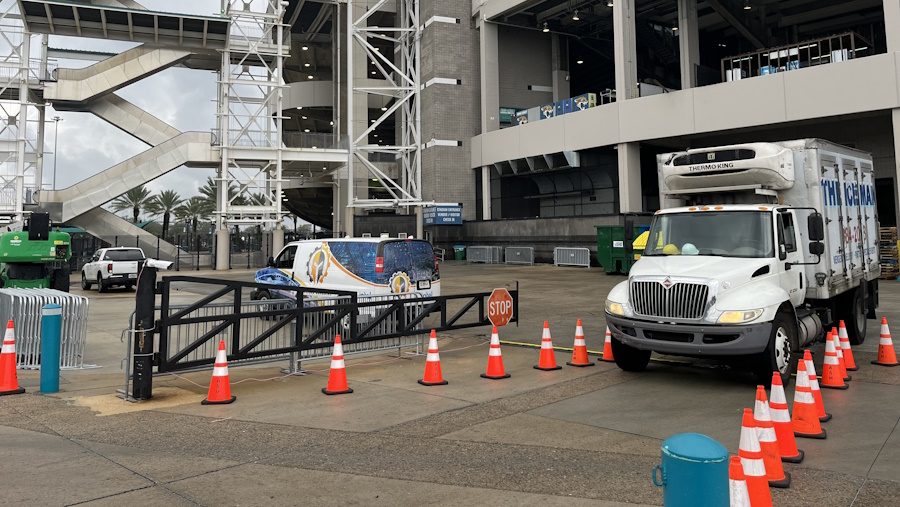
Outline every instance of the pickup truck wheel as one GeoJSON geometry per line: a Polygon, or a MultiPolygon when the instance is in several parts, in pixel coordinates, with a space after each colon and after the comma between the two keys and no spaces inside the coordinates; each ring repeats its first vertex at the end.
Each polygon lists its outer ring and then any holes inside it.
{"type": "Polygon", "coordinates": [[[799,354],[799,343],[797,327],[794,319],[788,311],[780,310],[773,321],[769,342],[764,352],[754,360],[753,370],[758,384],[770,386],[773,372],[778,371],[785,386],[789,385],[799,354]]]}
{"type": "Polygon", "coordinates": [[[621,369],[625,371],[637,372],[645,370],[649,362],[651,355],[651,351],[638,349],[627,345],[623,343],[614,337],[611,337],[611,343],[616,364],[621,369]]]}
{"type": "Polygon", "coordinates": [[[86,274],[83,271],[81,274],[81,286],[82,290],[88,290],[92,287],[92,283],[88,281],[86,274]]]}
{"type": "MultiPolygon", "coordinates": [[[[271,299],[270,293],[266,290],[261,290],[250,295],[252,300],[263,301],[271,299]]],[[[268,304],[264,305],[259,305],[259,311],[270,311],[274,309],[271,305],[268,304]]],[[[273,318],[269,316],[264,316],[260,318],[265,321],[273,320],[273,318]]]]}
{"type": "Polygon", "coordinates": [[[100,274],[98,274],[97,277],[98,293],[103,293],[107,292],[107,287],[104,283],[102,278],[100,274]]]}
{"type": "Polygon", "coordinates": [[[865,340],[867,329],[867,311],[865,298],[866,290],[865,284],[841,296],[838,306],[837,315],[838,320],[844,320],[849,340],[852,345],[861,345],[865,340]]]}

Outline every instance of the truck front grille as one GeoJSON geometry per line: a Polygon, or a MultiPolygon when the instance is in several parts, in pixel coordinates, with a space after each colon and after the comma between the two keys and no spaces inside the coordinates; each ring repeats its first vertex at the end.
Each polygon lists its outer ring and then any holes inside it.
{"type": "Polygon", "coordinates": [[[634,312],[642,316],[694,320],[702,318],[705,311],[709,293],[709,287],[704,284],[680,282],[674,282],[667,290],[662,283],[655,281],[632,281],[630,285],[630,298],[634,312]]]}

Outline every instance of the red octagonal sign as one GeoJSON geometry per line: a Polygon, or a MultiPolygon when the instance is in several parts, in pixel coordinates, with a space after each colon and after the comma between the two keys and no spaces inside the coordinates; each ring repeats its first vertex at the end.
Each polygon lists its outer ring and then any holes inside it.
{"type": "Polygon", "coordinates": [[[513,300],[508,290],[504,288],[498,288],[493,290],[488,300],[488,318],[492,324],[498,327],[502,327],[509,323],[513,316],[513,300]]]}

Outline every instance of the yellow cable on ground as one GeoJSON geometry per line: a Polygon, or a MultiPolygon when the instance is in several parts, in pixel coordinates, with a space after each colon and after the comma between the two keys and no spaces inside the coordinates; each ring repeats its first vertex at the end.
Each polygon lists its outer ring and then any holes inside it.
{"type": "MultiPolygon", "coordinates": [[[[539,348],[542,346],[540,344],[536,344],[523,342],[519,342],[504,340],[500,340],[500,344],[506,344],[514,346],[518,346],[534,348],[539,348]]],[[[553,349],[559,351],[568,351],[570,352],[574,349],[571,347],[566,347],[554,346],[553,349]]],[[[600,356],[602,356],[602,352],[593,350],[588,350],[588,353],[600,356]]]]}

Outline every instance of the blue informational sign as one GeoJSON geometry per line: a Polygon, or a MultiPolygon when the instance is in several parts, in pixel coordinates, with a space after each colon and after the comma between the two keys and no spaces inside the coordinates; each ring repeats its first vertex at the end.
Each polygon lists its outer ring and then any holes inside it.
{"type": "Polygon", "coordinates": [[[462,225],[462,209],[461,205],[440,205],[436,206],[431,206],[423,208],[423,213],[424,225],[462,225]]]}

